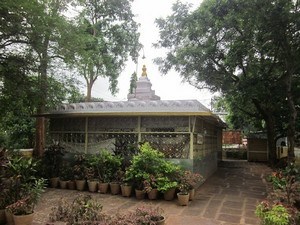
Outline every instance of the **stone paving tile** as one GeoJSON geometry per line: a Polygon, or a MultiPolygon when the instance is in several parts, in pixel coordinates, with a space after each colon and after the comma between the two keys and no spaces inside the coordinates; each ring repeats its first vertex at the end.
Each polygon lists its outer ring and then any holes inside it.
{"type": "Polygon", "coordinates": [[[245,217],[244,220],[245,220],[245,224],[253,225],[257,225],[261,223],[260,222],[258,218],[251,218],[245,217]]]}
{"type": "MultiPolygon", "coordinates": [[[[90,193],[93,198],[100,202],[103,206],[103,211],[109,214],[123,213],[128,211],[132,211],[141,204],[152,205],[162,207],[165,213],[167,225],[247,225],[256,225],[260,223],[254,213],[256,205],[266,196],[266,185],[263,179],[272,170],[262,164],[242,162],[232,163],[227,162],[220,166],[218,171],[203,184],[195,193],[195,200],[191,201],[188,206],[179,206],[177,200],[169,201],[165,201],[162,199],[151,201],[146,199],[142,200],[136,200],[135,197],[126,198],[119,195],[114,196],[109,194],[90,193]]],[[[77,196],[82,193],[89,193],[87,192],[81,192],[74,190],[49,189],[43,194],[43,196],[37,207],[33,225],[45,225],[52,207],[58,205],[62,198],[70,202],[77,196]]]]}
{"type": "Polygon", "coordinates": [[[218,218],[216,218],[220,221],[223,221],[233,223],[240,224],[241,216],[234,215],[230,214],[221,214],[223,213],[219,214],[218,218]]]}
{"type": "Polygon", "coordinates": [[[222,207],[220,211],[221,214],[227,214],[240,215],[240,217],[243,213],[243,210],[241,209],[237,209],[222,207]]]}
{"type": "Polygon", "coordinates": [[[236,209],[240,209],[242,208],[244,203],[239,201],[240,202],[234,201],[224,201],[223,206],[224,207],[236,209]]]}
{"type": "Polygon", "coordinates": [[[200,217],[196,217],[182,216],[175,216],[168,218],[166,221],[167,224],[174,225],[222,225],[222,222],[214,220],[204,218],[200,217]]]}
{"type": "Polygon", "coordinates": [[[203,214],[203,216],[204,218],[215,219],[216,215],[217,215],[217,211],[216,208],[209,208],[205,210],[203,214]]]}

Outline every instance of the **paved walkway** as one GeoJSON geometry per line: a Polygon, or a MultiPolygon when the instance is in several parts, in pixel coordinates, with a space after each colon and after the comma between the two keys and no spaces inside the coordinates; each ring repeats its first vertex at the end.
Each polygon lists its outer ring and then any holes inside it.
{"type": "MultiPolygon", "coordinates": [[[[126,198],[121,196],[115,196],[108,194],[91,193],[91,195],[102,203],[103,207],[103,211],[109,214],[114,214],[117,212],[125,212],[129,210],[134,210],[139,204],[152,204],[163,208],[167,219],[165,224],[172,225],[235,225],[239,224],[248,225],[258,225],[259,221],[254,214],[256,204],[266,197],[266,185],[263,179],[272,171],[266,165],[262,164],[243,162],[222,162],[217,172],[202,185],[196,192],[196,198],[186,206],[179,206],[176,199],[172,201],[156,200],[136,200],[135,197],[126,198]]],[[[48,216],[52,206],[59,204],[61,198],[71,201],[82,192],[70,190],[53,189],[49,188],[43,196],[39,204],[36,209],[36,214],[33,225],[45,225],[48,220],[48,216]]]]}

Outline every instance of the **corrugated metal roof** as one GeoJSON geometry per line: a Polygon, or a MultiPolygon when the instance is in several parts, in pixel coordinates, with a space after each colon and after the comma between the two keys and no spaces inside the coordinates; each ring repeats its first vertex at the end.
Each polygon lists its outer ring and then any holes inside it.
{"type": "Polygon", "coordinates": [[[211,111],[198,101],[196,100],[152,100],[146,101],[138,100],[136,101],[121,101],[87,102],[81,103],[63,104],[56,107],[56,108],[45,114],[43,116],[51,117],[51,115],[65,115],[65,116],[74,114],[75,115],[129,115],[164,115],[168,114],[173,115],[212,115],[211,111]]]}

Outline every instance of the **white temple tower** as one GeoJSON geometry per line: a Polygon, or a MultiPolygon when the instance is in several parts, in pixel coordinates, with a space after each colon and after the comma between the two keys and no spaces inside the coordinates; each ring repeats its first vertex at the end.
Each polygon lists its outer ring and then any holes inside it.
{"type": "Polygon", "coordinates": [[[128,94],[127,99],[128,97],[128,101],[141,100],[160,100],[160,97],[156,95],[155,96],[155,91],[151,89],[152,85],[152,84],[148,78],[147,75],[147,70],[145,65],[143,65],[142,72],[141,76],[136,83],[136,89],[135,89],[133,94],[128,94]]]}

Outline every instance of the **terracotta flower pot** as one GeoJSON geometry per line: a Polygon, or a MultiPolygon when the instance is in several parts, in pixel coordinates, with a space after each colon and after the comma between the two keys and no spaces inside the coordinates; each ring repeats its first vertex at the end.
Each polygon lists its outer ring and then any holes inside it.
{"type": "Polygon", "coordinates": [[[94,180],[89,180],[88,183],[88,188],[90,192],[97,192],[98,188],[98,181],[94,180]]]}
{"type": "Polygon", "coordinates": [[[121,185],[121,190],[123,198],[124,197],[130,197],[131,195],[132,190],[132,186],[130,185],[121,185]]]}
{"type": "Polygon", "coordinates": [[[120,184],[117,182],[111,182],[110,185],[111,194],[116,195],[118,195],[120,192],[120,184]]]}
{"type": "Polygon", "coordinates": [[[76,188],[76,184],[75,181],[68,181],[67,184],[68,189],[73,190],[77,189],[76,188]]]}
{"type": "Polygon", "coordinates": [[[195,196],[195,189],[191,189],[189,192],[189,199],[190,201],[194,200],[195,196]]]}
{"type": "Polygon", "coordinates": [[[68,181],[66,181],[60,180],[59,183],[60,188],[62,189],[66,189],[67,187],[67,185],[68,181]]]}
{"type": "Polygon", "coordinates": [[[0,209],[0,224],[6,224],[6,220],[5,209],[0,209]]]}
{"type": "Polygon", "coordinates": [[[99,192],[103,194],[107,193],[109,185],[108,183],[99,183],[98,186],[99,192]]]}
{"type": "Polygon", "coordinates": [[[13,215],[14,225],[31,225],[33,221],[34,213],[26,215],[13,215]]]}
{"type": "Polygon", "coordinates": [[[161,219],[157,220],[150,219],[157,225],[164,225],[165,223],[165,217],[163,216],[161,216],[161,219]]]}
{"type": "Polygon", "coordinates": [[[189,193],[185,194],[186,193],[177,193],[178,201],[179,205],[183,206],[187,206],[189,201],[189,193]]]}
{"type": "Polygon", "coordinates": [[[150,200],[154,200],[157,199],[158,194],[158,190],[156,189],[152,189],[151,191],[147,193],[148,197],[150,200]]]}
{"type": "Polygon", "coordinates": [[[78,180],[74,181],[76,182],[76,189],[79,191],[83,191],[85,189],[86,181],[84,180],[78,180]]]}
{"type": "Polygon", "coordinates": [[[50,186],[53,188],[57,188],[59,184],[59,177],[52,177],[54,178],[50,178],[50,186]]]}
{"type": "Polygon", "coordinates": [[[139,190],[135,189],[135,191],[136,199],[140,200],[144,199],[145,195],[145,194],[144,190],[139,190]]]}
{"type": "Polygon", "coordinates": [[[171,188],[173,189],[169,189],[168,191],[164,192],[164,199],[168,201],[170,201],[174,199],[175,192],[175,188],[171,188]]]}
{"type": "Polygon", "coordinates": [[[5,210],[6,222],[7,220],[7,225],[14,225],[13,214],[7,210],[5,210]]]}

